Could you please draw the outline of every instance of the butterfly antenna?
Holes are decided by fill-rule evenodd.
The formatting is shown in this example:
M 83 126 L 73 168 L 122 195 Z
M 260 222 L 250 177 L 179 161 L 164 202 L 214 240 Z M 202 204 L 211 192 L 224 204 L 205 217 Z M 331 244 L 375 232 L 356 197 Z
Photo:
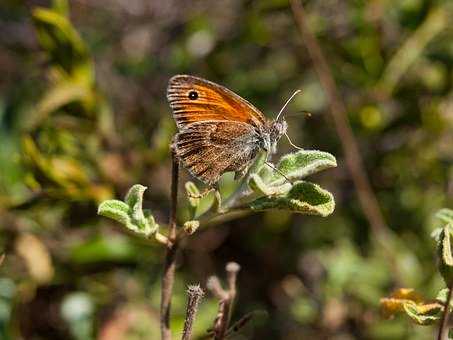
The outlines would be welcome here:
M 284 134 L 288 140 L 289 144 L 298 150 L 302 150 L 304 149 L 300 147 L 293 143 L 290 138 L 288 134 L 285 132 Z
M 278 114 L 276 118 L 276 120 L 278 120 L 281 114 L 282 114 L 286 107 L 293 98 L 300 92 L 302 91 L 299 89 L 295 91 L 286 102 L 281 109 Z
M 288 181 L 291 185 L 292 183 L 288 177 L 282 172 L 272 164 L 266 161 L 265 162 L 266 166 L 267 165 L 276 171 L 282 176 L 284 177 L 286 181 Z
M 304 114 L 306 118 L 307 116 L 308 118 L 312 116 L 312 113 L 308 111 L 304 110 L 300 110 L 293 113 L 291 113 L 284 115 L 287 117 L 292 117 L 300 114 Z

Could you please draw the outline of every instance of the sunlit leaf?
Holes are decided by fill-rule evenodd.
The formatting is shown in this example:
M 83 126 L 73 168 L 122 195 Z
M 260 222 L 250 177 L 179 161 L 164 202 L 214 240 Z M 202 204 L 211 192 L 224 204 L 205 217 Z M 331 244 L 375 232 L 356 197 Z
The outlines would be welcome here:
M 335 207 L 335 202 L 332 194 L 313 183 L 302 181 L 300 181 L 295 183 L 287 193 L 283 195 L 268 196 L 260 197 L 249 204 L 250 208 L 257 211 L 271 209 L 286 210 L 298 213 L 323 216 L 323 217 L 327 216 L 333 212 Z
M 110 218 L 125 225 L 132 222 L 130 222 L 129 211 L 129 206 L 125 203 L 121 201 L 117 200 L 108 200 L 101 203 L 98 208 L 98 214 L 102 216 Z
M 286 182 L 280 185 L 271 185 L 267 184 L 263 178 L 257 174 L 252 174 L 249 179 L 249 185 L 253 191 L 261 195 L 269 196 L 270 195 L 281 195 L 287 193 L 292 187 L 291 183 Z
M 438 218 L 444 222 L 448 224 L 449 223 L 453 224 L 453 210 L 446 208 L 442 208 L 444 209 L 441 209 L 434 215 Z
M 412 302 L 407 302 L 403 304 L 404 310 L 409 317 L 418 324 L 423 325 L 430 325 L 436 322 L 440 319 L 442 310 L 442 306 L 438 303 L 431 303 L 422 305 L 418 305 Z
M 294 153 L 287 154 L 281 158 L 277 165 L 278 171 L 274 171 L 267 184 L 274 185 L 284 183 L 287 179 L 301 179 L 315 173 L 332 167 L 336 167 L 337 163 L 335 157 L 329 153 L 315 150 L 301 150 Z M 283 173 L 285 177 L 282 176 Z
M 70 261 L 79 264 L 89 264 L 101 262 L 123 262 L 134 261 L 138 258 L 141 249 L 132 242 L 130 237 L 128 237 L 121 235 L 115 235 L 111 236 L 101 236 L 88 240 L 84 240 L 77 244 L 70 245 L 69 251 Z
M 444 306 L 438 302 L 434 301 L 425 301 L 420 294 L 416 293 L 413 288 L 402 288 L 397 290 L 387 298 L 382 298 L 380 301 L 381 311 L 385 318 L 389 318 L 399 313 L 404 313 L 410 317 L 415 323 L 422 325 L 429 325 L 439 320 Z
M 86 100 L 91 94 L 91 89 L 74 82 L 66 81 L 60 81 L 47 91 L 44 96 L 36 106 L 30 113 L 28 119 L 23 123 L 24 128 L 30 130 L 35 128 L 41 124 L 52 112 L 54 112 L 60 108 L 73 102 Z
M 143 202 L 143 195 L 147 187 L 137 184 L 130 188 L 125 198 L 125 202 L 117 200 L 108 200 L 101 203 L 98 207 L 98 214 L 102 216 L 108 217 L 120 223 L 130 231 L 137 234 L 147 237 L 156 233 L 159 226 L 155 223 L 155 219 L 149 211 L 145 211 L 142 206 Z
M 453 280 L 453 256 L 451 247 L 451 243 L 452 229 L 450 224 L 447 224 L 441 231 L 438 237 L 437 247 L 437 251 L 439 259 L 438 264 L 439 270 L 443 278 L 447 285 Z
M 445 305 L 447 300 L 447 297 L 449 290 L 448 288 L 444 288 L 439 291 L 436 297 L 436 300 L 440 301 L 443 305 Z M 450 302 L 450 308 L 452 308 L 453 306 L 453 300 L 451 301 Z
M 59 71 L 63 72 L 65 76 L 69 76 L 86 84 L 91 84 L 94 79 L 91 61 L 86 47 L 83 41 L 66 16 L 57 11 L 44 8 L 35 8 L 32 15 L 37 32 L 39 41 L 41 45 L 48 54 L 52 65 L 59 67 Z

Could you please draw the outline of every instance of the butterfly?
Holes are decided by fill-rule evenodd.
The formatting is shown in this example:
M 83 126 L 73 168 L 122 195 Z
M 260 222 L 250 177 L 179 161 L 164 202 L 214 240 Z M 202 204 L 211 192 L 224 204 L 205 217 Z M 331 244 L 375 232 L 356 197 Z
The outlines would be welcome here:
M 280 115 L 285 107 L 298 91 L 291 96 L 275 119 L 268 119 L 253 105 L 230 90 L 213 82 L 197 77 L 189 75 L 175 75 L 168 81 L 167 96 L 178 130 L 172 146 L 176 156 L 191 174 L 209 186 L 215 185 L 224 172 L 235 172 L 235 179 L 244 176 L 260 150 L 264 150 L 269 155 L 275 153 L 278 140 L 286 133 L 287 123 L 283 118 L 279 119 Z

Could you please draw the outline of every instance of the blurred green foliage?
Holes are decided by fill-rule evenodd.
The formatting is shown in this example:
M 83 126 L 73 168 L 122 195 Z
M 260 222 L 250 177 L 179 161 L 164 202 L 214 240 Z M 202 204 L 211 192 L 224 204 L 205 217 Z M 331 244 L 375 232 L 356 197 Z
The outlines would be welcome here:
M 439 271 L 445 282 L 446 288 L 441 289 L 434 300 L 426 300 L 412 288 L 401 288 L 392 293 L 390 297 L 382 298 L 380 302 L 383 315 L 390 318 L 395 316 L 395 314 L 403 312 L 412 319 L 413 322 L 420 325 L 430 325 L 435 323 L 440 324 L 442 318 L 446 311 L 451 312 L 453 305 L 453 301 L 449 295 L 449 290 L 452 289 L 453 279 L 452 273 L 453 261 L 451 243 L 453 216 L 453 210 L 447 208 L 443 208 L 436 213 L 436 217 L 444 223 L 443 227 L 436 228 L 432 233 L 432 237 L 436 240 L 437 250 L 437 259 Z M 445 335 L 438 335 L 442 338 L 448 337 L 449 330 L 448 326 Z
M 411 327 L 402 316 L 388 322 L 379 314 L 379 299 L 397 287 L 412 287 L 426 296 L 435 296 L 444 285 L 436 269 L 431 231 L 440 224 L 433 216 L 440 207 L 453 207 L 453 40 L 451 0 L 305 1 L 309 24 L 321 43 L 348 110 L 349 119 L 358 139 L 366 167 L 394 240 L 384 251 L 362 215 L 342 154 L 340 143 L 327 112 L 326 101 L 286 1 L 108 1 L 102 3 L 83 1 L 5 1 L 0 9 L 0 246 L 6 257 L 0 268 L 0 336 L 5 339 L 59 339 L 96 337 L 106 339 L 117 333 L 123 339 L 155 338 L 158 333 L 158 314 L 162 248 L 121 232 L 116 224 L 95 214 L 100 201 L 124 196 L 134 182 L 153 188 L 144 195 L 144 206 L 152 211 L 157 221 L 166 221 L 169 205 L 170 166 L 168 145 L 175 129 L 165 97 L 166 82 L 173 74 L 186 73 L 202 76 L 229 87 L 272 116 L 296 88 L 303 91 L 290 106 L 290 112 L 309 110 L 313 116 L 288 115 L 290 137 L 306 149 L 325 150 L 337 157 L 338 167 L 313 176 L 313 181 L 332 192 L 336 200 L 335 213 L 327 218 L 297 216 L 284 211 L 259 213 L 194 233 L 180 257 L 173 305 L 175 333 L 183 327 L 187 283 L 204 283 L 209 275 L 222 272 L 225 262 L 233 260 L 241 264 L 238 301 L 233 318 L 258 310 L 266 310 L 270 318 L 257 320 L 247 334 L 251 338 L 294 339 L 309 338 L 350 339 L 432 339 L 434 327 Z M 212 324 L 217 308 L 215 299 L 208 297 L 201 303 L 194 334 L 200 338 Z M 232 193 L 236 185 L 228 174 L 220 183 L 222 193 Z M 283 155 L 294 150 L 282 139 L 278 150 Z M 190 204 L 181 209 L 181 221 L 192 215 Z

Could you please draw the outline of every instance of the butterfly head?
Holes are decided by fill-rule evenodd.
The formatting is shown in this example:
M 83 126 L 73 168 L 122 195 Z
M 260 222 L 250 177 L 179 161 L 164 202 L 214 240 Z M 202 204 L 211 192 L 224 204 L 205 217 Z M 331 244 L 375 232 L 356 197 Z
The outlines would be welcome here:
M 276 149 L 277 143 L 281 137 L 281 136 L 285 134 L 287 130 L 287 122 L 283 119 L 279 119 L 281 120 L 276 120 L 271 122 L 269 128 L 269 135 L 268 133 L 269 138 L 268 141 L 264 141 L 264 146 L 263 148 L 268 151 L 272 154 L 276 152 Z

